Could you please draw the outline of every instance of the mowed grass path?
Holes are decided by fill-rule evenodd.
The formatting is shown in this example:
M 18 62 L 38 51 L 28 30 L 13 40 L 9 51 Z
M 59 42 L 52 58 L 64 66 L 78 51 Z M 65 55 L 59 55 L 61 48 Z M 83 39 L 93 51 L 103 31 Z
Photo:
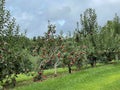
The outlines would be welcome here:
M 101 66 L 97 67 L 84 70 L 79 71 L 81 72 L 76 72 L 72 74 L 66 74 L 62 76 L 55 78 L 50 78 L 42 82 L 39 82 L 33 83 L 29 85 L 20 87 L 17 87 L 13 90 L 120 90 L 120 63 L 118 64 L 111 64 L 103 66 Z

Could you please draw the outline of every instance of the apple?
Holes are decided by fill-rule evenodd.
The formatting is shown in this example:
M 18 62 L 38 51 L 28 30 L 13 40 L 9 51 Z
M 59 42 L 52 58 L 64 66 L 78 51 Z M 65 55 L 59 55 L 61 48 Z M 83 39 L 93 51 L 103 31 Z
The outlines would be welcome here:
M 58 56 L 59 59 L 61 55 L 60 53 L 60 51 L 57 56 Z
M 0 59 L 2 59 L 2 55 L 0 55 Z

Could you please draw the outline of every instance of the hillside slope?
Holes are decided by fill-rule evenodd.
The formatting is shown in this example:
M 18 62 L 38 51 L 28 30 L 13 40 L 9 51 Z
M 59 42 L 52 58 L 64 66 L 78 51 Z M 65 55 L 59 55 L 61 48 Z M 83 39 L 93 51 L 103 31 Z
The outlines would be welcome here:
M 120 64 L 109 64 L 111 65 L 99 66 L 101 67 L 92 68 L 80 71 L 81 72 L 77 72 L 72 74 L 65 75 L 60 77 L 54 78 L 49 79 L 42 82 L 30 84 L 29 86 L 25 86 L 13 89 L 16 90 L 120 90 Z

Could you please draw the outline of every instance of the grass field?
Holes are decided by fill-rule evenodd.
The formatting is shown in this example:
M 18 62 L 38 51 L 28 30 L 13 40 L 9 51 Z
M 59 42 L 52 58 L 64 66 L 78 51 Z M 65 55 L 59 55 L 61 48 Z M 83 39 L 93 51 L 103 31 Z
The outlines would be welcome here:
M 94 68 L 90 68 L 85 70 L 79 71 L 81 72 L 76 72 L 72 74 L 65 74 L 59 77 L 53 78 L 49 78 L 46 80 L 42 82 L 37 82 L 22 86 L 14 88 L 14 90 L 120 90 L 120 63 L 118 64 L 111 64 L 103 66 L 101 66 Z

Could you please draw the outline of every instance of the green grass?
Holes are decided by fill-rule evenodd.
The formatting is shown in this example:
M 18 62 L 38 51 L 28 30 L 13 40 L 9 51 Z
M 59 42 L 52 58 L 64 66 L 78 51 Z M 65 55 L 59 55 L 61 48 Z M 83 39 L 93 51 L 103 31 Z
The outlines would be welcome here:
M 49 78 L 46 80 L 42 82 L 30 83 L 32 84 L 26 85 L 19 87 L 14 88 L 14 90 L 119 90 L 120 88 L 120 64 L 109 64 L 111 65 L 107 65 L 94 68 L 90 68 L 85 70 L 82 70 L 82 71 L 71 74 L 66 74 L 62 76 L 55 78 Z
M 68 68 L 66 67 L 62 68 L 57 68 L 57 73 L 61 74 L 60 73 L 68 72 Z M 53 74 L 54 76 L 54 69 L 46 69 L 48 70 L 44 70 L 44 74 L 47 75 Z M 72 67 L 72 69 L 76 69 L 76 67 Z
M 17 75 L 17 79 L 16 77 L 17 82 L 17 86 L 27 85 L 31 83 L 33 83 L 33 76 L 34 78 L 37 74 L 37 72 L 31 72 L 27 74 L 21 74 Z M 48 70 L 44 70 L 44 74 L 42 75 L 47 76 L 47 78 L 50 78 L 54 76 L 54 69 L 46 69 Z M 61 75 L 65 73 L 66 72 L 67 74 L 68 70 L 67 68 L 58 68 L 57 71 L 58 74 Z M 75 68 L 74 66 L 73 69 Z M 29 83 L 28 84 L 28 82 L 29 82 Z
M 16 77 L 17 82 L 20 82 L 29 80 L 33 78 L 33 76 L 24 74 L 20 74 L 19 74 L 17 79 Z

